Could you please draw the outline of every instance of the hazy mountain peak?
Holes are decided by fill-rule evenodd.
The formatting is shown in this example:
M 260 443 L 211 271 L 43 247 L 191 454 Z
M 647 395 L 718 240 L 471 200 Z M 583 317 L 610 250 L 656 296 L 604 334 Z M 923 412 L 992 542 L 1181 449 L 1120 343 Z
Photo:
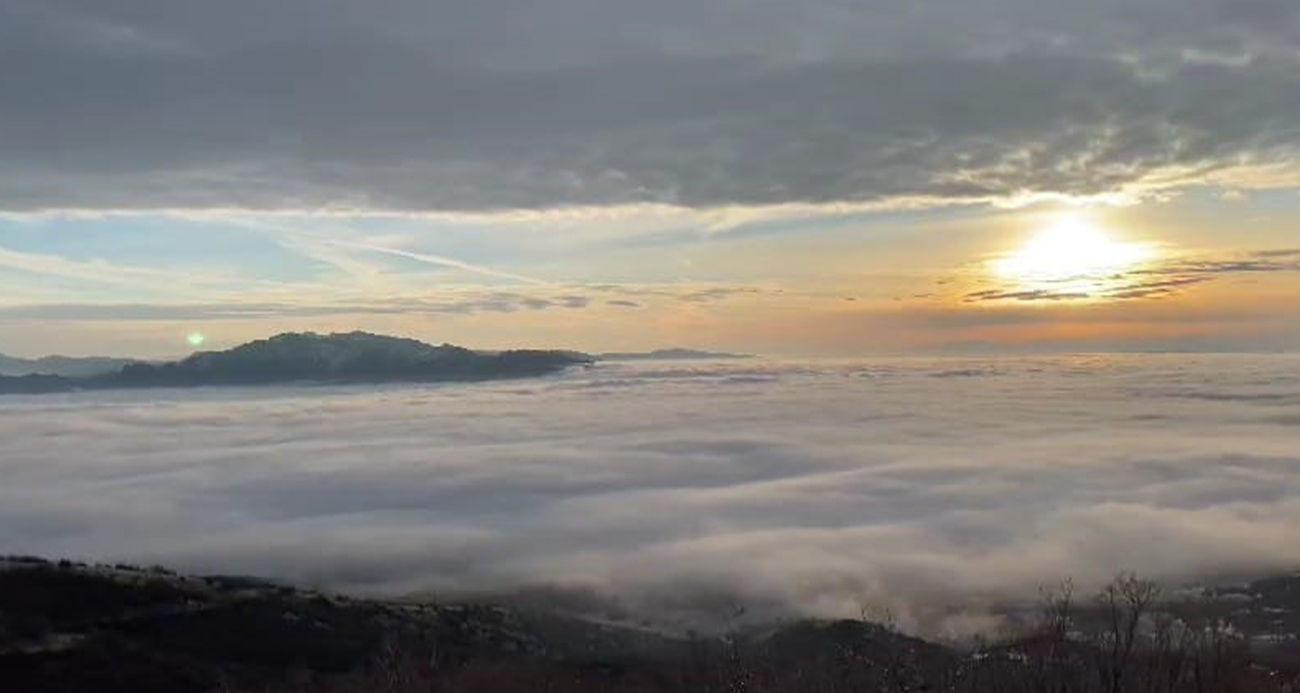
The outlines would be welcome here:
M 32 359 L 13 357 L 0 354 L 0 376 L 50 375 L 68 377 L 83 377 L 114 372 L 131 363 L 136 363 L 136 359 L 97 357 L 71 357 L 55 355 Z
M 620 361 L 629 360 L 695 360 L 742 359 L 753 358 L 753 355 L 733 353 L 708 351 L 677 347 L 679 348 L 665 348 L 642 352 L 607 352 L 597 355 L 598 360 Z

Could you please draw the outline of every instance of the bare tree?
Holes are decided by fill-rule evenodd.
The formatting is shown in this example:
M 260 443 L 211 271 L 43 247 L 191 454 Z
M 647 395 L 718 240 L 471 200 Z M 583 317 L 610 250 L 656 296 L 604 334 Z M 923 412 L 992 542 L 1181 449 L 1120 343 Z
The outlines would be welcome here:
M 1127 681 L 1139 643 L 1143 625 L 1160 593 L 1160 587 L 1153 581 L 1142 579 L 1131 573 L 1121 573 L 1097 594 L 1097 602 L 1101 612 L 1102 624 L 1094 642 L 1096 667 L 1104 693 L 1125 693 Z

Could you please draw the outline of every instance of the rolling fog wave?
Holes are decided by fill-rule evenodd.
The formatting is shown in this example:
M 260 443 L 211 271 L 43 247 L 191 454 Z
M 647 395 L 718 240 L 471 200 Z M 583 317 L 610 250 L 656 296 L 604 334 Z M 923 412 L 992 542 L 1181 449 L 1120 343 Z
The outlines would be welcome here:
M 1172 579 L 1289 569 L 1300 565 L 1300 357 L 1148 355 L 978 359 L 893 358 L 845 362 L 742 362 L 606 364 L 545 379 L 474 385 L 133 391 L 0 399 L 0 552 L 163 563 L 186 570 L 267 575 L 323 587 L 374 593 L 453 594 L 544 589 L 664 618 L 688 618 L 739 603 L 760 614 L 856 615 L 864 608 L 889 608 L 906 628 L 951 633 L 989 626 L 982 607 L 1068 576 L 1087 587 L 1124 568 Z

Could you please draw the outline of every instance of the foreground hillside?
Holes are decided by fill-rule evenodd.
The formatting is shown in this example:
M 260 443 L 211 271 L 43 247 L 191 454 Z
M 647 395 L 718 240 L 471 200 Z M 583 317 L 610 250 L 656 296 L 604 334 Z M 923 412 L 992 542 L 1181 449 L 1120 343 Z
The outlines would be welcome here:
M 187 577 L 158 568 L 54 563 L 34 558 L 9 558 L 0 563 L 0 691 L 163 691 L 216 690 L 224 686 L 258 687 L 308 678 L 327 679 L 367 669 L 385 658 L 419 652 L 423 662 L 452 667 L 479 661 L 548 662 L 587 666 L 618 659 L 652 656 L 672 646 L 671 640 L 630 629 L 618 629 L 558 616 L 479 605 L 435 605 L 360 600 L 291 588 L 251 578 L 223 576 Z
M 225 351 L 197 353 L 180 361 L 157 364 L 132 362 L 111 373 L 84 377 L 33 375 L 21 377 L 0 377 L 0 394 L 32 394 L 90 389 L 232 385 L 256 386 L 298 382 L 343 383 L 469 381 L 540 376 L 592 361 L 589 357 L 574 352 L 538 350 L 476 351 L 448 344 L 436 346 L 414 340 L 357 332 L 322 335 L 311 333 L 287 333 L 241 345 Z
M 245 578 L 180 576 L 164 570 L 48 562 L 31 557 L 0 561 L 0 690 L 29 691 L 417 691 L 731 691 L 900 693 L 904 691 L 999 693 L 1007 691 L 1264 693 L 1296 690 L 1295 614 L 1300 610 L 1300 578 L 1274 579 L 1208 595 L 1193 612 L 1187 602 L 1157 602 L 1152 584 L 1124 577 L 1109 589 L 1110 601 L 1094 601 L 1073 611 L 1059 593 L 1023 632 L 997 645 L 960 649 L 906 637 L 886 627 L 862 621 L 788 623 L 774 628 L 736 630 L 716 637 L 674 637 L 541 612 L 485 605 L 408 603 L 352 599 Z

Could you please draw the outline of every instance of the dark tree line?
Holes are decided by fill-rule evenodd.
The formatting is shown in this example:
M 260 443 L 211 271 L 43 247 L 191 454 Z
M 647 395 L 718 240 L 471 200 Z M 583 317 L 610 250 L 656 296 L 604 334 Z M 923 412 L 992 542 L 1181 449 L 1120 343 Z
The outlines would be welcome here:
M 674 657 L 650 661 L 611 663 L 500 661 L 443 662 L 426 651 L 390 646 L 366 673 L 326 682 L 305 678 L 290 690 L 348 693 L 574 693 L 605 691 L 613 693 L 1200 693 L 1300 693 L 1297 674 L 1258 664 L 1253 658 L 1247 641 L 1212 610 L 1187 601 L 1166 600 L 1157 583 L 1124 573 L 1090 598 L 1078 599 L 1070 582 L 1044 592 L 1031 623 L 1017 635 L 967 651 L 955 651 L 898 634 L 889 627 L 865 620 L 841 623 L 821 630 L 817 647 L 801 647 L 794 631 L 768 638 L 749 638 L 737 633 L 718 639 L 697 639 Z

